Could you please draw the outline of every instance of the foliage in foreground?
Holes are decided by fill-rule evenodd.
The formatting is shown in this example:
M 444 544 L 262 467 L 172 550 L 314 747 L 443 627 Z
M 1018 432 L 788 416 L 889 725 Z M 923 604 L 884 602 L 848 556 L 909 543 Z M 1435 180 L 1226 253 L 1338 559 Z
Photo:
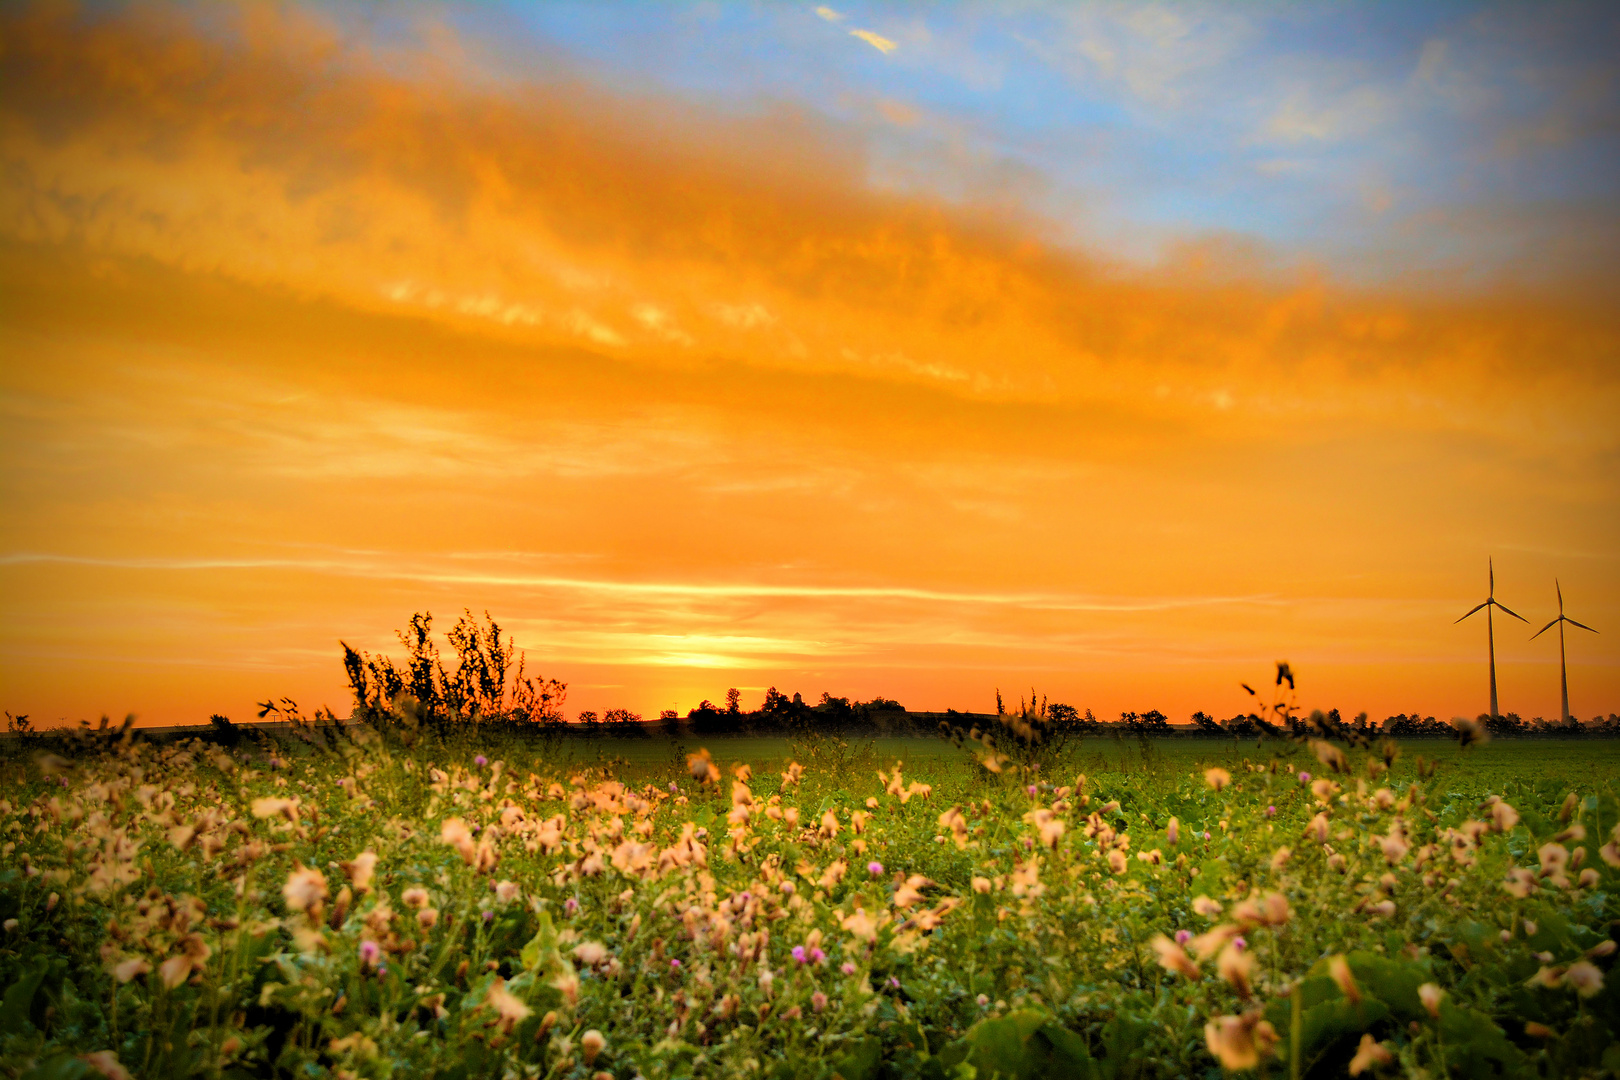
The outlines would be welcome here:
M 1484 793 L 1460 770 L 1408 769 L 1389 744 L 1366 756 L 1323 741 L 1302 768 L 1293 745 L 1264 761 L 1076 775 L 1073 761 L 952 763 L 923 778 L 812 743 L 780 775 L 724 770 L 705 753 L 644 773 L 535 760 L 532 745 L 423 738 L 408 749 L 360 726 L 327 753 L 259 747 L 155 746 L 127 739 L 73 762 L 49 756 L 5 767 L 0 874 L 0 1071 L 9 1076 L 682 1077 L 1172 1077 L 1260 1069 L 1273 1075 L 1558 1076 L 1613 1072 L 1620 1063 L 1620 998 L 1609 973 L 1620 846 L 1620 809 L 1605 782 L 1575 793 L 1527 779 Z

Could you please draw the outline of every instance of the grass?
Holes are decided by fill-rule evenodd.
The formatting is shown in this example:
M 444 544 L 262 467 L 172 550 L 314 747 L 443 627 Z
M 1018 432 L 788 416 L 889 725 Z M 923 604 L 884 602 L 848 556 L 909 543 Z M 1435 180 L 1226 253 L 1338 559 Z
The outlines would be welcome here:
M 677 1077 L 1166 1077 L 1254 1071 L 1273 1076 L 1535 1076 L 1595 1074 L 1620 1062 L 1620 994 L 1610 980 L 1620 883 L 1618 744 L 1603 740 L 1407 744 L 1398 756 L 1322 742 L 1093 739 L 1008 760 L 997 773 L 944 739 L 717 738 L 699 748 L 662 740 L 537 743 L 475 730 L 440 738 L 358 728 L 313 746 L 118 743 L 71 759 L 14 756 L 3 764 L 0 882 L 0 1073 L 8 1076 Z

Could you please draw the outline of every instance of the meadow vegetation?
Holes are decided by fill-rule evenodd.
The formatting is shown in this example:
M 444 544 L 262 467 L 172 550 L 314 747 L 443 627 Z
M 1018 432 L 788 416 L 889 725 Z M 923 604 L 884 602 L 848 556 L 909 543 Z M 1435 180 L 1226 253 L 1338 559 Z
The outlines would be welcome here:
M 498 723 L 435 727 L 404 697 L 363 724 L 297 718 L 296 737 L 277 740 L 237 728 L 164 746 L 112 728 L 45 749 L 13 743 L 0 800 L 0 1071 L 9 1076 L 674 1077 L 1173 1077 L 1256 1070 L 1269 1076 L 1592 1076 L 1620 1065 L 1620 995 L 1611 972 L 1620 850 L 1612 742 L 1399 746 L 1318 721 L 1304 740 L 1049 739 L 1030 708 L 947 739 L 867 741 L 807 733 L 796 739 L 716 740 L 711 747 L 551 740 Z

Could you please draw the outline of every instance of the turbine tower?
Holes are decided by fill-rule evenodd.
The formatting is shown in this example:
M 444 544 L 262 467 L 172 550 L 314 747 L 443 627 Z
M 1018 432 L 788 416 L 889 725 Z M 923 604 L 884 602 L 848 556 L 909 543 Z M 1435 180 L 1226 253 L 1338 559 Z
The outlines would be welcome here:
M 1495 660 L 1494 655 L 1494 629 L 1492 619 L 1492 608 L 1499 608 L 1509 615 L 1522 621 L 1529 622 L 1494 599 L 1494 564 L 1489 562 L 1489 592 L 1486 600 L 1458 619 L 1457 624 L 1484 608 L 1487 613 L 1490 698 L 1490 715 L 1493 719 L 1499 715 Z
M 1561 586 L 1555 578 L 1555 589 L 1557 590 L 1559 615 L 1530 638 L 1533 640 L 1555 625 L 1559 626 L 1560 643 L 1561 699 L 1562 720 L 1567 723 L 1571 716 L 1569 704 L 1563 623 L 1567 623 L 1597 634 L 1594 629 L 1564 615 L 1561 591 Z

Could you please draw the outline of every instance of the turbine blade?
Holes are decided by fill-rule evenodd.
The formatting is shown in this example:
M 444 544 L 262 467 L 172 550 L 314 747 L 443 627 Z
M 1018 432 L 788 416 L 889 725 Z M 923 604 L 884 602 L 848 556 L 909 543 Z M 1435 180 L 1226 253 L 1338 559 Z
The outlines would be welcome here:
M 1565 620 L 1571 624 L 1594 633 L 1599 633 L 1598 631 L 1575 620 L 1565 617 Z
M 1562 617 L 1551 621 L 1535 633 L 1530 640 L 1533 640 L 1549 629 L 1558 624 Z
M 1467 613 L 1455 621 L 1459 623 L 1471 615 L 1488 606 L 1492 602 L 1488 600 L 1472 609 Z
M 1506 613 L 1512 616 L 1528 623 L 1528 620 L 1509 609 L 1499 602 L 1493 602 L 1495 605 Z
M 1494 559 L 1488 560 L 1488 566 L 1490 591 L 1490 595 L 1494 597 Z
M 1557 595 L 1560 614 L 1561 616 L 1563 613 L 1563 604 L 1561 592 L 1561 584 L 1555 577 L 1555 588 Z

